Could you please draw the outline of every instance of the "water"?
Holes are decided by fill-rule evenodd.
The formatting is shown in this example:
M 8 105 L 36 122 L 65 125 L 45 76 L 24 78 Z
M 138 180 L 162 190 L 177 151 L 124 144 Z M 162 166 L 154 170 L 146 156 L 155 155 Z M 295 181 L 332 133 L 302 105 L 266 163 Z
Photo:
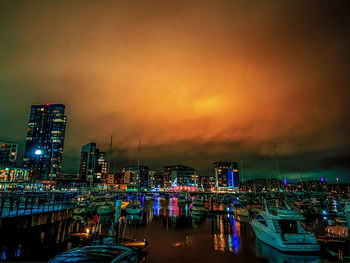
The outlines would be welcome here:
M 190 204 L 177 204 L 177 199 L 159 200 L 143 201 L 144 209 L 141 217 L 127 221 L 125 229 L 125 237 L 149 240 L 149 246 L 144 250 L 148 253 L 142 261 L 147 262 L 271 262 L 275 263 L 294 262 L 322 262 L 339 261 L 338 257 L 331 257 L 323 252 L 319 255 L 312 256 L 308 255 L 290 255 L 281 253 L 269 246 L 256 239 L 254 234 L 248 222 L 237 221 L 233 215 L 218 215 L 207 217 L 203 219 L 190 216 Z M 71 219 L 51 224 L 19 231 L 6 230 L 6 236 L 1 229 L 0 244 L 0 260 L 25 261 L 40 261 L 44 262 L 61 252 L 75 245 L 67 241 L 68 234 L 81 229 L 89 228 L 93 231 L 94 225 L 93 221 L 89 220 L 86 226 L 78 224 Z M 109 229 L 112 217 L 103 217 L 101 221 L 101 231 L 106 233 Z M 123 222 L 118 230 L 122 233 L 125 226 Z

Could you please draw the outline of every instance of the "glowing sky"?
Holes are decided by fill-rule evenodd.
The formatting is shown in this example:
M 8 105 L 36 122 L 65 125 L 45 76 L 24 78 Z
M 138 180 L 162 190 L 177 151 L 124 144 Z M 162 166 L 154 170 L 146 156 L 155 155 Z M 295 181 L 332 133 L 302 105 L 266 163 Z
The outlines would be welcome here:
M 282 172 L 294 177 L 300 170 L 318 177 L 317 172 L 349 175 L 349 118 L 350 18 L 346 1 L 198 1 L 4 1 L 0 1 L 0 140 L 18 142 L 23 147 L 30 104 L 50 102 L 66 104 L 68 122 L 64 161 L 64 171 L 77 171 L 81 145 L 94 141 L 104 150 L 108 147 L 110 133 L 114 139 L 114 156 L 117 167 L 136 163 L 138 138 L 142 139 L 141 161 L 155 169 L 167 165 L 179 163 L 196 167 L 203 173 L 213 173 L 212 162 L 220 160 L 243 160 L 248 174 L 258 174 L 271 168 L 272 145 L 277 144 Z

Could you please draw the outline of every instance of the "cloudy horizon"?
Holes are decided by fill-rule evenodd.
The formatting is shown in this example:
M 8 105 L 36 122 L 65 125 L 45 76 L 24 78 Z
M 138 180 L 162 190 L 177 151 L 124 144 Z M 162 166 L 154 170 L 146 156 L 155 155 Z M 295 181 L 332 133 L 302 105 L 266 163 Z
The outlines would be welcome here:
M 141 139 L 141 162 L 155 169 L 179 163 L 197 168 L 201 174 L 213 174 L 213 161 L 243 161 L 246 178 L 270 176 L 273 168 L 274 145 L 277 145 L 279 169 L 283 176 L 295 181 L 302 172 L 304 178 L 317 179 L 322 176 L 333 182 L 337 176 L 349 180 L 349 157 L 350 133 L 349 116 L 350 21 L 346 2 L 308 1 L 259 2 L 233 1 L 59 1 L 55 2 L 39 1 L 32 2 L 2 1 L 0 5 L 0 119 L 1 123 L 0 140 L 19 143 L 22 154 L 31 104 L 65 103 L 68 122 L 64 153 L 63 172 L 78 172 L 81 146 L 94 141 L 101 150 L 108 150 L 110 135 L 113 135 L 113 160 L 117 169 L 137 163 L 138 140 Z

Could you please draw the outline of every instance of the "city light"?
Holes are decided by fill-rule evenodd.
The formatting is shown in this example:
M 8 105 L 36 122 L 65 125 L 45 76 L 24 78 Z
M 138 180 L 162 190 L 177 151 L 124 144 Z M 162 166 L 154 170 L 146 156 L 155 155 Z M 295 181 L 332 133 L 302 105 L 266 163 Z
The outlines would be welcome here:
M 35 151 L 35 155 L 42 155 L 42 150 L 38 149 L 36 150 Z

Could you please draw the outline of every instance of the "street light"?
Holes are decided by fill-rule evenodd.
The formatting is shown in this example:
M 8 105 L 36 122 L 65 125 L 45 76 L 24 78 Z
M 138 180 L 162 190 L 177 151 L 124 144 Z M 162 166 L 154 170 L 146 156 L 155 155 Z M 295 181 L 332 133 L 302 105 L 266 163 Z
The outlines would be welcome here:
M 42 154 L 42 150 L 38 149 L 36 150 L 35 151 L 35 155 L 40 156 Z
M 34 152 L 35 155 L 37 156 L 36 161 L 36 167 L 35 176 L 38 177 L 39 169 L 39 158 L 42 154 L 44 152 L 40 149 L 36 149 Z M 34 178 L 37 179 L 39 178 Z

